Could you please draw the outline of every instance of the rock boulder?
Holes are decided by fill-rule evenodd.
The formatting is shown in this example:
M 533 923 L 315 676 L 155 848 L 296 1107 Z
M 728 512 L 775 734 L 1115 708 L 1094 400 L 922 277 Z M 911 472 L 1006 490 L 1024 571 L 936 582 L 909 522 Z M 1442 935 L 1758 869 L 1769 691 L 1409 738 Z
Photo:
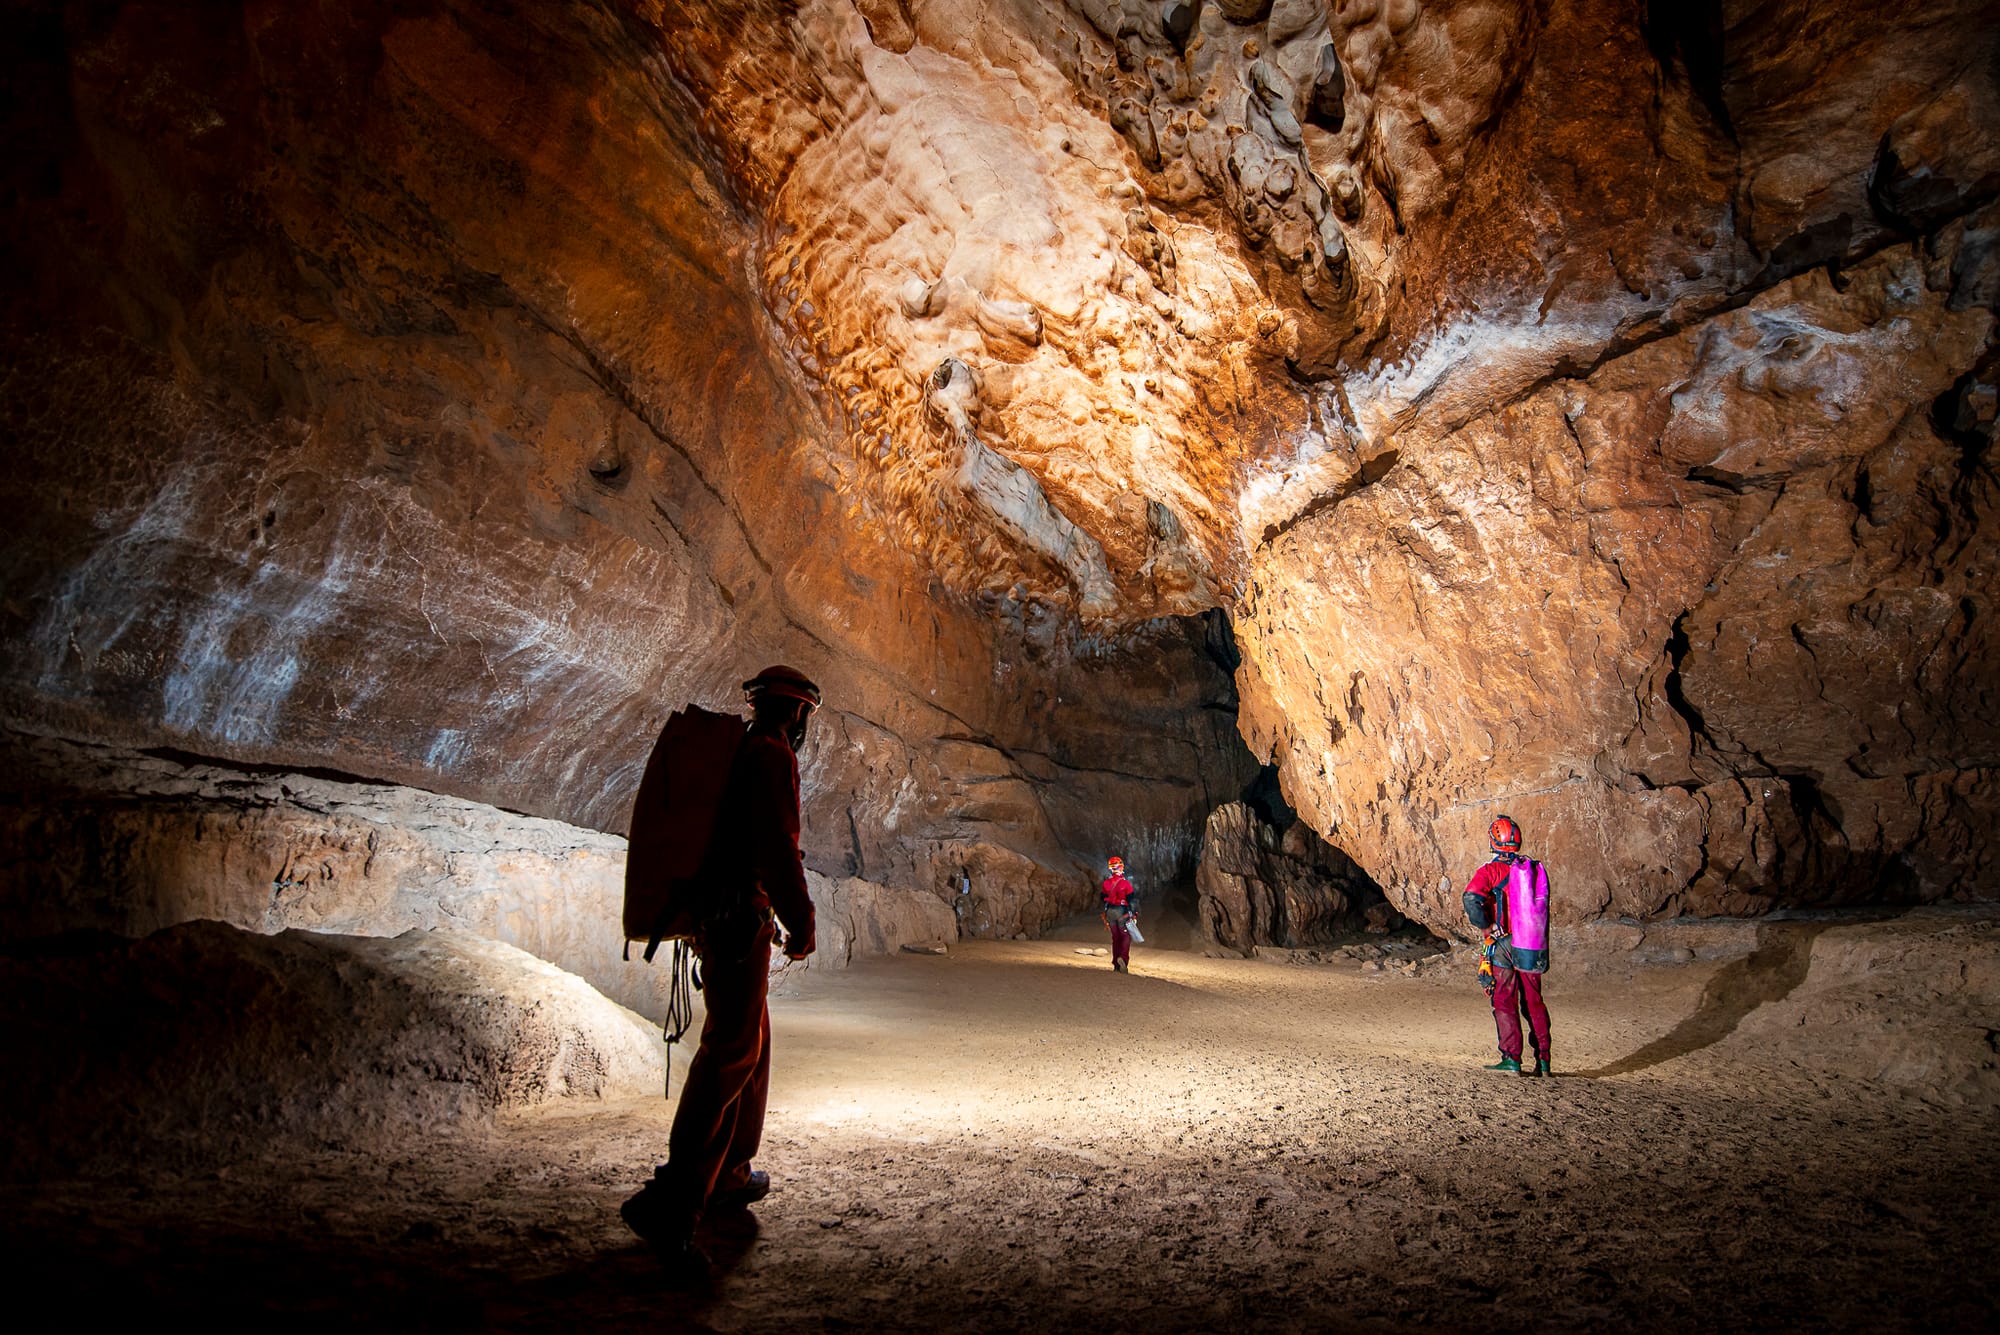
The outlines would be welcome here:
M 1198 928 L 1204 940 L 1236 950 L 1265 946 L 1296 948 L 1316 945 L 1367 924 L 1388 924 L 1379 890 L 1349 857 L 1324 842 L 1304 822 L 1294 821 L 1281 831 L 1243 801 L 1218 806 L 1207 822 L 1196 878 Z
M 479 1133 L 498 1112 L 565 1099 L 658 1093 L 665 1077 L 664 1050 L 649 1022 L 607 1000 L 581 980 L 511 946 L 455 930 L 411 931 L 392 939 L 340 936 L 293 930 L 269 936 L 197 921 L 135 941 L 71 936 L 45 939 L 0 956 L 0 1035 L 10 1076 L 0 1094 L 10 1132 L 1 1151 L 7 1180 L 129 1162 L 136 1152 L 159 1166 L 207 1161 L 298 1139 L 362 1150 L 392 1150 L 400 1140 Z

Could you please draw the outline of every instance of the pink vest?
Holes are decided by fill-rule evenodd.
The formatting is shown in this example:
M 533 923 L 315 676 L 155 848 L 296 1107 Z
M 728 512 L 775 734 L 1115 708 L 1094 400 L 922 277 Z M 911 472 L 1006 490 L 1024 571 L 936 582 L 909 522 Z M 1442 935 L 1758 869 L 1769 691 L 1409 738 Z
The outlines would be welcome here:
M 1549 941 L 1549 882 L 1545 867 L 1538 861 L 1529 860 L 1511 864 L 1506 882 L 1497 891 L 1505 898 L 1504 922 L 1509 930 L 1510 944 L 1516 949 L 1530 951 L 1547 949 Z

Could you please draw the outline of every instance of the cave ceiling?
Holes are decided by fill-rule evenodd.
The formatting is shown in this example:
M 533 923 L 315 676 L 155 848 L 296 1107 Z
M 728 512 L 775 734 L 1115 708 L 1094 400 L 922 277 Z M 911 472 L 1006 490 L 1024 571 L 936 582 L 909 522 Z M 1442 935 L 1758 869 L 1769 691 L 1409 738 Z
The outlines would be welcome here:
M 2000 282 L 2000 19 L 1994 4 L 1500 3 L 1495 0 L 848 0 L 470 5 L 22 6 L 12 99 L 6 321 L 13 524 L 0 703 L 16 728 L 388 778 L 613 829 L 666 704 L 722 700 L 747 659 L 789 656 L 835 688 L 809 804 L 809 852 L 846 873 L 942 877 L 924 848 L 989 841 L 1042 866 L 1092 845 L 1106 804 L 1168 844 L 1240 782 L 1235 726 L 1302 814 L 1414 915 L 1441 923 L 1492 814 L 1511 809 L 1562 865 L 1568 918 L 1994 891 L 2000 726 L 1992 626 L 1994 313 Z M 1183 620 L 1217 608 L 1233 616 L 1241 661 Z

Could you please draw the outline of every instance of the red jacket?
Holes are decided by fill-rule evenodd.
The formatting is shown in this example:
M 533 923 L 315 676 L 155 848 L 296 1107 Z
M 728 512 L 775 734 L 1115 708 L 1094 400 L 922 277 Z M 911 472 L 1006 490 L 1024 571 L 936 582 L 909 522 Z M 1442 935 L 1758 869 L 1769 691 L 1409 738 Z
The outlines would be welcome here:
M 1493 927 L 1498 935 L 1504 935 L 1507 926 L 1504 922 L 1504 900 L 1496 900 L 1496 891 L 1506 883 L 1509 865 L 1496 859 L 1483 865 L 1473 874 L 1462 895 L 1469 916 L 1475 926 L 1484 929 Z
M 800 847 L 800 788 L 796 756 L 782 734 L 751 729 L 738 750 L 724 792 L 708 862 L 724 885 L 747 892 L 753 908 L 773 910 L 789 935 L 802 942 L 814 939 L 814 910 L 807 886 Z
M 1119 907 L 1131 908 L 1136 912 L 1136 890 L 1130 881 L 1122 876 L 1106 878 L 1101 884 L 1100 890 L 1102 906 L 1106 908 Z

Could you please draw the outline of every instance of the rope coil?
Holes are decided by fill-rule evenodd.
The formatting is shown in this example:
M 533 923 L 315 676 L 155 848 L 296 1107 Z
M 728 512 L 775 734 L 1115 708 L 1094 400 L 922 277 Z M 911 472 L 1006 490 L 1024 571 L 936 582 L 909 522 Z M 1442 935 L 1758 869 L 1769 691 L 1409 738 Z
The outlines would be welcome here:
M 673 1050 L 693 1022 L 693 993 L 701 989 L 701 980 L 696 972 L 690 943 L 683 938 L 673 942 L 673 954 L 669 969 L 669 992 L 663 1030 L 663 1035 L 667 1048 L 664 1093 L 670 1099 Z

